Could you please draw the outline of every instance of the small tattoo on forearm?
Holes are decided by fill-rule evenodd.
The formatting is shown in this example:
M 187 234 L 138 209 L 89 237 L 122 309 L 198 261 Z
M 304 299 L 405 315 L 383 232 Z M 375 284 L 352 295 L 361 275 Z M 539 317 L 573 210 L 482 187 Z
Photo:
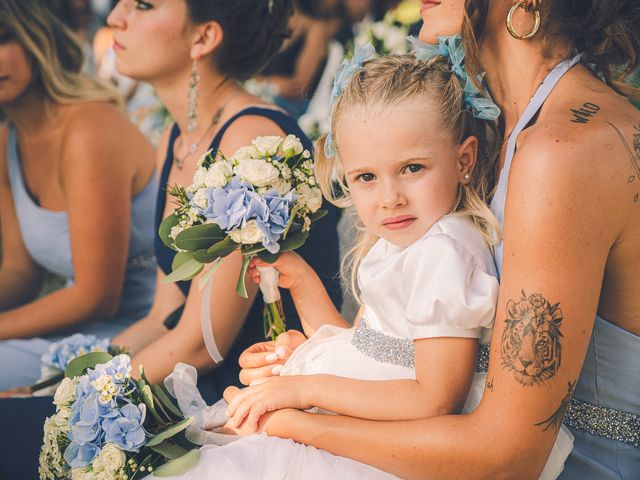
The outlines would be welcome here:
M 625 149 L 629 158 L 630 168 L 631 170 L 626 181 L 630 184 L 636 182 L 640 183 L 640 125 L 634 127 L 635 132 L 633 134 L 633 145 L 631 145 L 627 142 L 622 133 L 617 127 L 609 122 L 607 122 L 616 132 Z M 633 198 L 634 203 L 640 203 L 640 192 L 636 192 Z
M 486 388 L 489 389 L 492 393 L 494 390 L 494 380 L 492 377 L 491 379 L 487 384 Z
M 600 110 L 599 106 L 595 104 L 590 102 L 586 102 L 580 107 L 576 109 L 569 109 L 573 115 L 573 119 L 571 121 L 575 123 L 580 123 L 584 124 L 588 123 L 592 116 L 596 115 L 596 113 Z
M 569 408 L 576 383 L 575 381 L 573 382 L 568 382 L 568 392 L 562 400 L 559 407 L 553 412 L 551 416 L 541 422 L 540 422 L 533 425 L 543 427 L 543 431 L 547 431 L 548 429 L 553 427 L 556 432 L 559 430 L 565 415 Z
M 507 304 L 507 313 L 508 317 L 505 321 L 506 325 L 501 340 L 501 356 L 503 369 L 514 372 L 516 380 L 523 385 L 528 386 L 542 383 L 554 377 L 560 366 L 562 350 L 560 340 L 563 336 L 560 330 L 563 318 L 559 303 L 552 305 L 540 294 L 532 294 L 527 296 L 523 290 L 519 301 L 509 300 Z

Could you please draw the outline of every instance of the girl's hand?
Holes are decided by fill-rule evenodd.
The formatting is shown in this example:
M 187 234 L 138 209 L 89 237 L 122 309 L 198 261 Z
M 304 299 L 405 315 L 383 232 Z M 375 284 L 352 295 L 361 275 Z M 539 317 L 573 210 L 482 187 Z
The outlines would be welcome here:
M 260 421 L 262 416 L 269 412 L 285 408 L 292 408 L 302 410 L 310 408 L 304 397 L 303 393 L 307 387 L 309 377 L 301 376 L 287 376 L 264 379 L 261 383 L 255 383 L 251 386 L 232 393 L 225 392 L 225 398 L 231 399 L 227 412 L 229 419 L 228 426 L 233 429 L 241 427 L 243 431 L 255 432 L 259 430 Z
M 273 263 L 268 263 L 256 257 L 251 260 L 249 264 L 249 273 L 255 284 L 259 283 L 260 279 L 260 274 L 256 267 L 273 267 L 279 271 L 279 281 L 278 286 L 287 289 L 291 289 L 299 285 L 304 284 L 304 281 L 308 274 L 314 275 L 313 271 L 309 265 L 297 254 L 293 252 L 285 252 L 279 256 L 277 260 Z
M 275 342 L 271 341 L 257 343 L 251 346 L 244 351 L 239 358 L 239 363 L 241 368 L 240 377 L 240 381 L 245 385 L 250 385 L 252 382 L 279 375 L 283 365 L 296 348 L 306 340 L 304 334 L 296 330 L 289 330 L 279 335 Z

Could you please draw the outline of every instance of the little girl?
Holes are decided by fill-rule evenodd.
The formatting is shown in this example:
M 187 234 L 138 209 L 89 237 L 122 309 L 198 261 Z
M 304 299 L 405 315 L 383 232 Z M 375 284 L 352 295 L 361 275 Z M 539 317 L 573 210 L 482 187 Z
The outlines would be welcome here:
M 277 376 L 264 379 L 243 390 L 227 390 L 229 427 L 245 432 L 256 431 L 264 413 L 283 408 L 309 409 L 375 420 L 406 420 L 473 410 L 479 404 L 486 378 L 488 332 L 493 323 L 498 293 L 498 281 L 489 245 L 498 237 L 496 222 L 486 204 L 495 175 L 494 122 L 483 120 L 497 115 L 478 94 L 466 94 L 464 81 L 453 70 L 446 53 L 422 62 L 412 55 L 367 59 L 370 55 L 361 51 L 337 75 L 331 134 L 316 154 L 318 180 L 327 198 L 342 207 L 352 203 L 362 224 L 362 238 L 355 249 L 353 267 L 357 272 L 357 294 L 362 306 L 353 328 L 337 312 L 314 271 L 295 253 L 284 254 L 272 265 L 280 271 L 280 287 L 290 289 L 308 340 L 296 349 Z M 224 446 L 204 446 L 199 464 L 181 477 L 186 479 L 227 478 L 231 479 L 330 478 L 386 479 L 396 477 L 375 468 L 310 447 L 264 434 L 242 437 Z M 542 478 L 556 478 L 571 447 L 570 438 L 562 436 L 562 450 L 556 446 Z M 337 172 L 339 189 L 330 180 Z M 252 276 L 257 281 L 260 275 L 253 267 Z M 254 259 L 252 267 L 264 264 Z

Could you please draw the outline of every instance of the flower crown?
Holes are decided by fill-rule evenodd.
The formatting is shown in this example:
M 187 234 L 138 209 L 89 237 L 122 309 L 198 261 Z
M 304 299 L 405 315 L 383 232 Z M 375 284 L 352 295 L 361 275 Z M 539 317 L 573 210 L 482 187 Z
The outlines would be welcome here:
M 428 45 L 413 37 L 408 38 L 417 59 L 423 61 L 427 61 L 436 56 L 444 56 L 450 64 L 452 72 L 459 78 L 463 87 L 464 106 L 474 117 L 485 120 L 496 120 L 500 114 L 500 109 L 491 99 L 484 96 L 470 79 L 464 66 L 465 55 L 460 34 L 446 37 L 438 37 L 438 45 Z M 345 59 L 337 70 L 329 100 L 329 112 L 331 112 L 334 104 L 342 93 L 346 84 L 355 72 L 363 68 L 363 64 L 377 53 L 371 44 L 355 47 L 354 55 L 351 60 Z M 324 149 L 326 157 L 333 157 L 337 154 L 333 140 L 332 132 L 330 130 L 325 140 Z M 476 77 L 479 84 L 483 81 L 484 73 Z

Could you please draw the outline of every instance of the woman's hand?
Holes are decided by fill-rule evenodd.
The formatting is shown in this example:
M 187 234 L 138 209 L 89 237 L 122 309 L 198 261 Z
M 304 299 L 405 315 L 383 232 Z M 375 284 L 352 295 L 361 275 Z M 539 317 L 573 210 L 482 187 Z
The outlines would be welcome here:
M 264 379 L 236 392 L 235 390 L 225 394 L 225 398 L 231 399 L 227 412 L 229 419 L 227 425 L 232 428 L 240 428 L 251 433 L 258 431 L 262 416 L 267 413 L 286 408 L 291 408 L 303 410 L 311 407 L 303 397 L 310 377 L 304 376 L 285 376 Z
M 245 385 L 249 385 L 256 381 L 279 375 L 283 365 L 296 348 L 304 342 L 306 338 L 304 334 L 296 330 L 289 330 L 279 335 L 276 341 L 259 342 L 246 349 L 239 357 L 239 363 L 241 368 L 240 377 L 240 381 Z

